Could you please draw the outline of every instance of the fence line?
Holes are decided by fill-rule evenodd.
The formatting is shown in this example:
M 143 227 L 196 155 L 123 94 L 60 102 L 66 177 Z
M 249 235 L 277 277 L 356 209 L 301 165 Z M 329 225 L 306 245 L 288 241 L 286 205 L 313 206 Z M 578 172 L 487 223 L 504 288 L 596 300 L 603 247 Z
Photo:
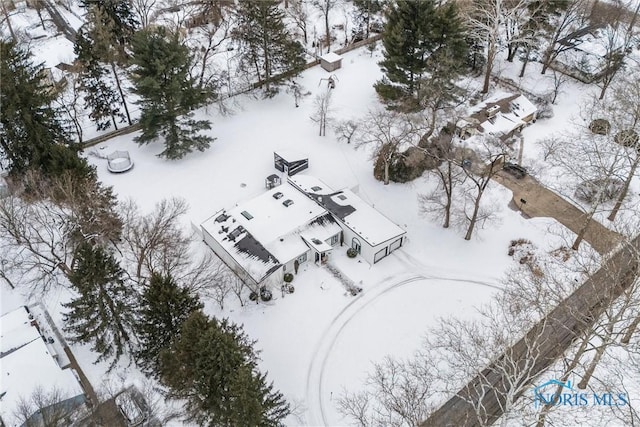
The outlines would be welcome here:
M 211 103 L 220 102 L 236 96 L 248 93 L 263 86 L 269 82 L 273 82 L 296 74 L 291 71 L 287 71 L 273 76 L 270 80 L 252 83 L 238 89 L 230 93 L 224 94 L 220 94 L 216 100 Z M 96 137 L 85 140 L 81 145 L 84 149 L 98 144 L 115 137 L 131 133 L 141 129 L 140 123 L 134 123 L 134 124 L 112 131 Z M 382 34 L 378 34 L 368 38 L 336 50 L 335 53 L 339 54 L 343 54 L 378 41 L 382 38 Z M 303 65 L 301 72 L 320 64 L 319 57 Z

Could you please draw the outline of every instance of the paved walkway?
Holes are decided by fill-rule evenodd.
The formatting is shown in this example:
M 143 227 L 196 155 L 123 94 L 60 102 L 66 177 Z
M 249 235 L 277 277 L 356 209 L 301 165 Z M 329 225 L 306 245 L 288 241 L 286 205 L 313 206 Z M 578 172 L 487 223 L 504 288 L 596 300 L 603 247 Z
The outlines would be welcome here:
M 64 350 L 66 354 L 70 361 L 70 367 L 75 370 L 79 378 L 81 384 L 83 388 L 88 399 L 88 403 L 90 407 L 95 407 L 99 402 L 97 395 L 90 382 L 79 365 L 75 357 L 68 346 L 65 345 Z
M 528 175 L 522 179 L 517 179 L 504 171 L 500 171 L 494 176 L 494 180 L 513 192 L 513 200 L 516 206 L 525 214 L 530 217 L 552 217 L 575 233 L 578 234 L 585 224 L 587 215 L 574 205 L 557 194 L 541 185 L 537 180 Z M 584 238 L 598 253 L 603 254 L 608 253 L 618 245 L 622 237 L 617 233 L 610 230 L 598 222 L 592 219 L 588 225 Z

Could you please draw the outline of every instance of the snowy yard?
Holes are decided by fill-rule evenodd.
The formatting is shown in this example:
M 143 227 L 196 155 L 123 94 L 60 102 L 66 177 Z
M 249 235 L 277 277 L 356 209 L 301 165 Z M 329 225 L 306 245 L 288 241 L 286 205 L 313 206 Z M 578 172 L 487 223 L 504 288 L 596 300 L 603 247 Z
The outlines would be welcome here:
M 332 262 L 364 291 L 355 297 L 348 294 L 342 284 L 325 269 L 309 262 L 302 265 L 294 281 L 295 293 L 285 296 L 276 291 L 272 302 L 242 306 L 232 300 L 223 311 L 211 300 L 205 300 L 207 313 L 241 323 L 260 351 L 261 367 L 295 409 L 286 425 L 343 425 L 349 422 L 338 413 L 336 402 L 343 390 L 360 390 L 373 364 L 388 355 L 401 358 L 410 356 L 420 347 L 424 334 L 441 317 L 473 318 L 478 307 L 491 299 L 508 269 L 517 264 L 506 254 L 511 240 L 528 239 L 541 251 L 548 252 L 567 244 L 557 223 L 549 218 L 525 219 L 510 206 L 511 192 L 492 181 L 484 198 L 496 202 L 498 220 L 477 231 L 472 241 L 464 241 L 461 230 L 447 229 L 420 214 L 418 196 L 437 184 L 426 175 L 410 183 L 384 185 L 373 178 L 371 153 L 337 141 L 332 128 L 338 120 L 361 119 L 367 112 L 381 107 L 372 84 L 383 76 L 377 64 L 382 58 L 379 47 L 373 54 L 363 48 L 344 55 L 341 69 L 328 74 L 318 66 L 305 71 L 298 80 L 305 95 L 296 108 L 293 95 L 284 91 L 269 100 L 242 95 L 225 101 L 225 114 L 214 104 L 196 112 L 196 117 L 212 120 L 211 136 L 217 138 L 208 151 L 192 153 L 180 161 L 169 161 L 156 157 L 163 150 L 162 141 L 141 147 L 132 141 L 138 133 L 120 136 L 85 151 L 89 161 L 97 167 L 100 180 L 113 188 L 121 202 L 131 198 L 147 213 L 162 199 L 176 197 L 186 199 L 190 208 L 183 227 L 197 226 L 220 209 L 229 208 L 264 192 L 264 179 L 275 172 L 272 153 L 276 150 L 294 150 L 308 156 L 310 167 L 301 173 L 315 176 L 335 189 L 356 188 L 358 195 L 406 231 L 408 243 L 372 267 L 360 258 L 348 259 L 345 246 L 332 251 Z M 524 162 L 545 185 L 559 183 L 546 181 L 540 141 L 580 121 L 578 104 L 598 88 L 570 81 L 563 86 L 552 119 L 542 119 L 525 129 Z M 142 382 L 143 374 L 123 359 L 111 373 L 106 372 L 108 364 L 92 364 L 96 357 L 87 346 L 70 345 L 77 359 L 96 390 L 106 383 Z M 495 70 L 537 94 L 548 94 L 552 77 L 539 78 L 539 64 L 531 63 L 524 80 L 518 81 L 519 61 L 512 64 L 501 62 Z M 71 61 L 70 43 L 61 37 L 33 43 L 33 53 L 51 67 L 62 61 Z M 329 113 L 329 131 L 325 137 L 318 136 L 318 125 L 309 118 L 315 113 L 315 96 L 326 91 L 328 77 L 334 73 L 337 78 Z M 108 173 L 105 156 L 119 150 L 128 151 L 136 167 L 123 174 Z M 42 300 L 58 325 L 62 324 L 61 305 L 72 297 L 67 289 L 54 289 Z M 4 313 L 26 303 L 25 297 L 3 287 L 0 311 Z M 21 25 L 38 33 L 37 16 L 29 12 Z M 630 205 L 639 201 L 640 181 L 635 178 Z M 84 137 L 95 136 L 93 126 Z M 211 250 L 202 243 L 201 251 Z M 131 112 L 137 117 L 137 106 Z
M 493 183 L 489 195 L 500 202 L 500 223 L 489 225 L 470 242 L 463 241 L 460 231 L 444 229 L 419 214 L 417 196 L 432 184 L 424 177 L 409 184 L 384 186 L 373 178 L 371 161 L 367 152 L 336 141 L 331 131 L 327 137 L 317 137 L 317 125 L 310 120 L 315 95 L 325 89 L 327 73 L 318 66 L 304 73 L 299 81 L 309 93 L 296 109 L 292 95 L 283 93 L 271 99 L 236 98 L 229 102 L 235 114 L 221 116 L 215 105 L 197 113 L 213 120 L 212 135 L 217 139 L 208 151 L 191 155 L 181 161 L 171 162 L 155 157 L 162 150 L 161 143 L 139 147 L 132 141 L 136 134 L 119 137 L 91 149 L 106 154 L 116 150 L 128 150 L 136 165 L 129 173 L 118 175 L 108 173 L 105 161 L 89 155 L 90 161 L 96 165 L 102 182 L 113 186 L 120 199 L 132 198 L 146 211 L 163 198 L 182 197 L 190 203 L 189 220 L 196 225 L 220 209 L 250 198 L 264 191 L 264 178 L 273 172 L 273 150 L 294 149 L 309 156 L 310 169 L 303 172 L 316 176 L 336 188 L 357 186 L 360 196 L 408 231 L 408 245 L 374 266 L 348 258 L 339 250 L 334 252 L 335 264 L 365 290 L 356 297 L 348 296 L 341 284 L 322 268 L 307 263 L 293 283 L 297 291 L 283 299 L 278 293 L 271 303 L 243 307 L 233 306 L 222 312 L 211 302 L 206 306 L 210 314 L 228 317 L 242 324 L 261 350 L 262 365 L 276 385 L 296 407 L 296 414 L 289 418 L 289 425 L 343 424 L 334 402 L 343 389 L 360 389 L 372 363 L 387 355 L 408 356 L 418 348 L 425 330 L 440 316 L 474 316 L 474 307 L 489 300 L 503 274 L 514 263 L 506 254 L 509 240 L 526 237 L 541 248 L 552 249 L 561 246 L 561 239 L 547 230 L 554 222 L 548 219 L 526 220 L 509 208 L 510 192 Z M 378 104 L 372 84 L 379 78 L 379 50 L 372 56 L 364 49 L 345 55 L 342 69 L 335 72 L 339 81 L 333 93 L 331 119 L 358 119 Z M 75 345 L 81 364 L 96 386 L 104 379 L 104 365 L 90 365 L 95 356 Z M 59 306 L 54 298 L 49 306 L 58 319 Z M 123 368 L 129 378 L 141 376 L 128 368 Z M 542 121 L 527 132 L 546 127 Z

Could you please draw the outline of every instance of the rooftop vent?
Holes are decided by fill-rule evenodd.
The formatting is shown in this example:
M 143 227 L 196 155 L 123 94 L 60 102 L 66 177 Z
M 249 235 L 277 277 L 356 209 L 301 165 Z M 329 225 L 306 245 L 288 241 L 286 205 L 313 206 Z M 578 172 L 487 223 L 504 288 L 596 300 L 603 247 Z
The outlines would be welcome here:
M 275 199 L 279 199 L 283 197 L 283 193 L 281 192 L 277 192 L 272 195 L 272 197 Z
M 321 245 L 322 243 L 322 241 L 318 240 L 320 239 L 314 238 L 312 239 L 311 239 L 313 243 L 317 245 Z
M 345 201 L 347 197 L 341 194 L 342 195 L 338 195 L 338 197 L 339 199 L 344 201 L 344 199 Z
M 294 203 L 291 199 L 288 199 L 284 201 L 283 204 L 286 207 L 288 207 Z
M 322 190 L 322 188 L 318 186 L 315 186 L 311 187 L 311 190 L 314 191 L 318 191 Z
M 493 117 L 498 113 L 500 109 L 499 105 L 494 105 L 486 109 L 486 111 L 488 115 L 488 117 Z
M 215 220 L 216 224 L 217 223 L 225 222 L 229 217 L 229 216 L 223 213 L 224 214 L 219 215 Z

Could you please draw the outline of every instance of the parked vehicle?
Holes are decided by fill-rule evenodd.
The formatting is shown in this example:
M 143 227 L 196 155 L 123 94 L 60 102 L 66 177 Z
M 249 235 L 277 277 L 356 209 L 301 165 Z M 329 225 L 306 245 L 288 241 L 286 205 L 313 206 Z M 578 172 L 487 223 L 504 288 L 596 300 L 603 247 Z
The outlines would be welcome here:
M 505 163 L 503 166 L 503 170 L 504 170 L 511 175 L 518 179 L 522 179 L 523 178 L 527 175 L 527 171 L 526 168 L 514 163 Z

